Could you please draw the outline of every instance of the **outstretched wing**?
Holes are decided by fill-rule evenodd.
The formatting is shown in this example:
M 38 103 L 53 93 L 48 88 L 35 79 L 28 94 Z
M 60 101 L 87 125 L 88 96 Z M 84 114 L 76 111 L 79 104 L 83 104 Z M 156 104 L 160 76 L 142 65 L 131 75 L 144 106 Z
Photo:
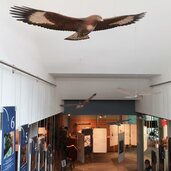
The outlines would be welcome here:
M 62 104 L 59 106 L 64 107 L 75 107 L 79 104 Z
M 128 25 L 134 23 L 145 16 L 145 13 L 139 13 L 141 14 L 130 15 L 120 16 L 111 18 L 105 19 L 97 24 L 96 28 L 93 30 L 95 31 L 108 29 L 120 26 Z
M 27 7 L 25 7 L 13 6 L 15 7 L 11 7 L 10 13 L 12 14 L 15 19 L 16 17 L 18 21 L 22 21 L 26 23 L 39 26 L 50 29 L 68 31 L 77 31 L 84 22 L 84 19 L 74 18 L 62 15 L 57 13 L 40 10 L 35 9 Z
M 90 101 L 90 100 L 96 96 L 96 93 L 94 93 L 94 94 L 87 99 L 88 100 L 83 101 L 83 105 L 84 105 Z

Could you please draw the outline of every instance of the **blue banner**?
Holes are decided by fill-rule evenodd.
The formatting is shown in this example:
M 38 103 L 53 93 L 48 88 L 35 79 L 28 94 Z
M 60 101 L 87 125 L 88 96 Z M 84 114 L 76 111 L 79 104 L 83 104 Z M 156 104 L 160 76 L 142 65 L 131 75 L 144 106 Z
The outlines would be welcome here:
M 27 171 L 28 169 L 28 142 L 29 126 L 28 124 L 21 126 L 21 129 L 19 133 L 19 138 L 20 150 L 19 148 L 20 156 L 20 160 L 18 161 L 20 165 L 20 171 Z
M 16 125 L 16 114 L 15 107 L 13 106 L 9 107 L 3 107 L 2 120 L 2 150 L 1 159 L 2 159 L 1 163 L 2 171 L 14 171 L 16 168 L 16 155 L 15 151 L 16 139 L 16 131 L 15 133 Z

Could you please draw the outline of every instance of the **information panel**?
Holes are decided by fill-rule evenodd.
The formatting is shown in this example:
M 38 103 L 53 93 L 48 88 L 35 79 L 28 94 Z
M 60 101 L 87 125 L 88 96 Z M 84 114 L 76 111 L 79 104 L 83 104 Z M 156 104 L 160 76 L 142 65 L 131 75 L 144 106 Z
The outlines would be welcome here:
M 137 144 L 137 125 L 135 124 L 131 124 L 131 145 L 132 145 L 136 146 Z
M 120 162 L 124 160 L 125 147 L 125 143 L 124 138 L 125 137 L 124 133 L 119 133 L 118 136 L 118 162 Z
M 83 135 L 84 133 L 84 141 L 85 155 L 90 155 L 92 152 L 93 145 L 92 147 L 93 138 L 92 140 L 93 130 L 91 129 L 83 129 L 82 132 Z
M 118 145 L 118 126 L 116 125 L 110 125 L 110 146 L 113 146 Z
M 107 132 L 106 128 L 94 128 L 93 131 L 93 152 L 96 153 L 106 153 L 107 151 Z
M 21 126 L 19 129 L 19 143 L 18 158 L 18 167 L 20 171 L 27 171 L 28 169 L 28 156 L 27 158 L 28 154 L 28 141 L 29 129 L 29 125 L 28 124 Z
M 9 107 L 3 107 L 2 116 L 2 133 L 1 154 L 1 170 L 4 171 L 14 171 L 14 170 L 16 167 L 16 161 L 15 148 L 16 140 L 15 136 L 16 132 L 15 133 L 16 123 L 16 113 L 14 105 Z

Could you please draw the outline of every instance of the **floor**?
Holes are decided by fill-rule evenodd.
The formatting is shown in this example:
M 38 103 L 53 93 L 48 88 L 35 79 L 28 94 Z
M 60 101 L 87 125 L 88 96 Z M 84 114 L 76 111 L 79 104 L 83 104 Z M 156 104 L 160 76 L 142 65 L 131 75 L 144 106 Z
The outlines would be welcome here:
M 137 166 L 136 165 L 137 161 L 136 160 L 136 149 L 132 150 L 132 148 L 129 152 L 129 149 L 125 154 L 125 160 L 120 163 L 118 163 L 118 154 L 113 152 L 102 154 L 93 154 L 90 156 L 86 157 L 85 163 L 84 164 L 77 162 L 75 165 L 75 169 L 74 167 L 73 171 L 136 171 Z

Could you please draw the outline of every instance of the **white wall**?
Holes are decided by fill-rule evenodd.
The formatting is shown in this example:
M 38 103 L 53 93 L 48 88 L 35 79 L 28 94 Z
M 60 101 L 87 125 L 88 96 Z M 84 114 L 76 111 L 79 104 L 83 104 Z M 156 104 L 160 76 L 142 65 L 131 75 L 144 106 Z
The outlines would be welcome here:
M 167 83 L 162 85 L 151 87 L 151 96 L 146 96 L 148 97 L 144 98 L 136 103 L 136 111 L 138 112 L 152 115 L 167 119 L 171 120 L 171 83 Z M 164 82 L 171 81 L 171 69 L 166 69 L 160 76 L 156 76 L 152 78 L 149 82 L 150 86 L 151 85 L 159 84 Z
M 136 103 L 136 111 L 142 113 L 153 115 L 161 118 L 165 118 L 171 120 L 171 83 L 167 83 L 169 84 L 166 84 L 154 87 L 151 88 L 151 96 L 147 96 L 147 97 L 142 99 Z
M 60 112 L 59 103 L 56 95 L 58 89 L 48 84 L 21 73 L 17 71 L 13 74 L 11 69 L 0 64 L 0 106 L 17 106 L 17 126 L 28 123 L 30 124 L 42 119 L 50 116 Z M 15 26 L 15 22 L 10 22 L 14 20 L 9 13 L 9 8 L 17 3 L 13 1 L 2 1 L 0 7 L 0 20 L 2 21 L 0 29 L 0 60 L 15 66 L 30 73 L 46 80 L 53 83 L 56 83 L 56 79 L 49 75 L 44 64 L 40 48 L 38 48 L 38 43 L 35 41 L 36 37 L 30 34 L 27 28 L 21 31 L 20 28 Z
M 148 96 L 144 96 L 139 100 L 136 101 L 136 112 L 142 113 L 146 114 L 153 115 L 152 110 L 152 96 L 150 95 Z
M 41 51 L 42 50 L 38 48 L 39 43 L 36 42 L 36 37 L 30 34 L 26 27 L 26 29 L 22 30 L 18 27 L 16 27 L 14 22 L 10 22 L 14 20 L 9 13 L 10 7 L 16 4 L 16 2 L 8 1 L 2 1 L 0 7 L 0 20 L 2 21 L 0 29 L 0 60 L 1 60 L 15 66 L 40 77 L 55 83 L 55 79 L 50 75 L 48 73 L 42 61 L 43 61 Z
M 0 106 L 16 106 L 17 108 L 16 113 L 17 127 L 20 125 L 26 124 L 30 124 L 58 113 L 62 111 L 60 110 L 59 106 L 59 102 L 57 102 L 57 91 L 56 87 L 50 85 L 44 82 L 36 80 L 35 78 L 26 75 L 16 71 L 13 74 L 12 69 L 0 65 Z

